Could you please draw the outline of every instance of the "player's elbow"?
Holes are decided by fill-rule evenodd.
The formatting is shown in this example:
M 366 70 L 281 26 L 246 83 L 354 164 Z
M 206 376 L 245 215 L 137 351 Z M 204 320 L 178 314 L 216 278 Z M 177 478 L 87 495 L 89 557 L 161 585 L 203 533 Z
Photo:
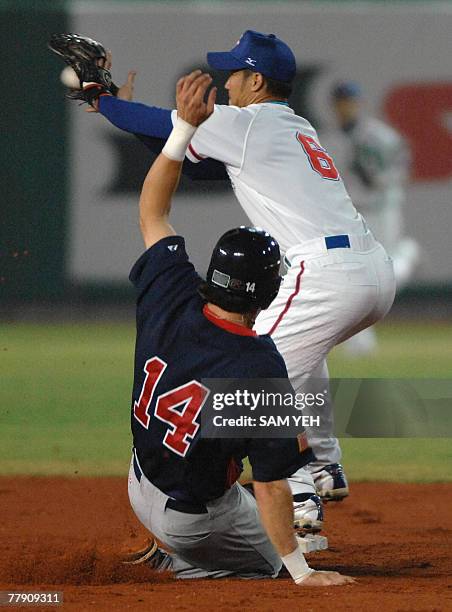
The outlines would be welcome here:
M 141 232 L 146 248 L 149 248 L 162 239 L 176 234 L 176 232 L 168 222 L 168 217 L 166 216 L 157 217 L 143 216 L 140 215 L 140 226 Z
M 158 225 L 158 220 L 151 217 L 149 215 L 143 214 L 142 215 L 140 211 L 139 224 L 141 233 L 144 241 L 147 247 L 149 241 L 149 237 L 153 234 L 153 231 L 156 225 Z

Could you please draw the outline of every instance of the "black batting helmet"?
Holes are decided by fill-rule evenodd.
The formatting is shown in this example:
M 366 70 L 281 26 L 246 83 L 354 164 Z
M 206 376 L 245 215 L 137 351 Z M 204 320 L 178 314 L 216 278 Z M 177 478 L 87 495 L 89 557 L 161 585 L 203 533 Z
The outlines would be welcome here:
M 240 313 L 245 313 L 255 309 L 266 309 L 276 296 L 281 282 L 280 269 L 280 253 L 279 246 L 276 240 L 266 232 L 258 228 L 240 226 L 225 233 L 218 241 L 213 251 L 205 283 L 201 285 L 199 291 L 202 297 L 228 311 Z

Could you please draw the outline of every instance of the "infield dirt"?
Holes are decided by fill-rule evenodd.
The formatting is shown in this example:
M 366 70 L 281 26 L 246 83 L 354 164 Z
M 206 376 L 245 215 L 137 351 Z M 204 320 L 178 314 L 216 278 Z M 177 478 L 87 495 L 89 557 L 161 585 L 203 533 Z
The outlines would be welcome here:
M 341 503 L 326 505 L 326 521 L 330 550 L 309 556 L 310 564 L 318 569 L 335 569 L 358 578 L 357 585 L 318 589 L 297 587 L 289 579 L 263 580 L 176 581 L 169 575 L 156 574 L 142 567 L 130 568 L 120 565 L 121 556 L 146 542 L 147 535 L 129 507 L 126 478 L 61 478 L 5 477 L 0 479 L 0 590 L 20 592 L 56 590 L 64 593 L 63 610 L 79 611 L 88 610 L 225 611 L 276 611 L 360 610 L 437 611 L 452 610 L 452 569 L 451 546 L 452 524 L 452 484 L 435 484 L 353 483 L 350 498 Z M 40 610 L 56 608 L 40 606 Z

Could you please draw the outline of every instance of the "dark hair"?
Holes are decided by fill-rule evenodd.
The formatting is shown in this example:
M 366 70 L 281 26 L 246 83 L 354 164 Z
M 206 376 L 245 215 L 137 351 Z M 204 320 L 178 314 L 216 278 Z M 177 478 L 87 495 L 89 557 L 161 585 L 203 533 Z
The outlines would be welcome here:
M 266 87 L 267 92 L 272 95 L 278 98 L 288 99 L 292 93 L 292 83 L 289 83 L 281 81 L 262 75 L 264 79 Z M 254 72 L 246 68 L 247 77 L 254 73 Z
M 270 78 L 264 76 L 267 89 L 267 92 L 279 98 L 289 98 L 292 92 L 292 83 L 283 82 Z

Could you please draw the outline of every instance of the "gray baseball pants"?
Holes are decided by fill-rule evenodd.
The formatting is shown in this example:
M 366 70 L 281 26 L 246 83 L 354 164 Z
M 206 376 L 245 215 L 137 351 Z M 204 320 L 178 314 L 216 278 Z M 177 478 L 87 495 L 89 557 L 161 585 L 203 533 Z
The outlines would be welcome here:
M 131 462 L 128 484 L 129 499 L 134 512 L 140 521 L 162 544 L 170 553 L 173 560 L 173 570 L 178 578 L 217 578 L 228 577 L 251 578 L 263 578 L 276 577 L 282 566 L 282 561 L 267 536 L 261 524 L 255 499 L 244 487 L 236 483 L 219 498 L 205 504 L 207 512 L 203 514 L 190 514 L 165 507 L 169 497 L 157 488 L 142 474 L 139 481 Z

